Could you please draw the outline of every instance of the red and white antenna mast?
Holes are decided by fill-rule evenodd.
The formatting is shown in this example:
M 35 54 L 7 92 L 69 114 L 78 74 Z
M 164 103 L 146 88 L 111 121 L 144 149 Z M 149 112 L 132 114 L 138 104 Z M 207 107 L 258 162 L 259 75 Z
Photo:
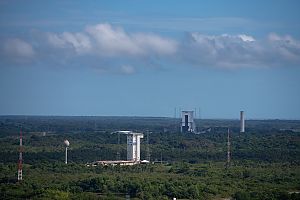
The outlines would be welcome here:
M 22 181 L 22 165 L 23 159 L 22 155 L 23 151 L 22 136 L 22 132 L 20 129 L 20 139 L 19 154 L 18 169 L 18 181 Z
M 230 164 L 231 158 L 231 156 L 230 153 L 231 155 L 230 150 L 231 150 L 230 145 L 230 131 L 228 127 L 227 138 L 227 166 L 231 165 Z

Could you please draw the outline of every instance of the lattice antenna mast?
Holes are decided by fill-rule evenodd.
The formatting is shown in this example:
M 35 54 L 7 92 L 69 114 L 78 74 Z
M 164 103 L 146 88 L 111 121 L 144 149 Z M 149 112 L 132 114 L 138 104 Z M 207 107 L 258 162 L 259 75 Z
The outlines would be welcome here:
M 150 153 L 149 140 L 149 131 L 147 131 L 147 155 L 146 156 L 148 161 L 150 162 Z
M 20 140 L 19 149 L 19 153 L 18 168 L 18 181 L 22 181 L 22 167 L 23 159 L 22 155 L 23 151 L 22 136 L 22 132 L 20 129 Z
M 117 153 L 116 159 L 119 160 L 120 160 L 120 134 L 118 131 L 118 140 Z
M 227 166 L 231 165 L 230 164 L 231 159 L 230 146 L 231 145 L 230 142 L 230 132 L 228 127 L 227 140 Z

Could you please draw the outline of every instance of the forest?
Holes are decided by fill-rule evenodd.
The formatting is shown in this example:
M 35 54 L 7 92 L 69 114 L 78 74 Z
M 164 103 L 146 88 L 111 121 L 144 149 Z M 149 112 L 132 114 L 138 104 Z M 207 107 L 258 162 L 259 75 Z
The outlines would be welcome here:
M 239 120 L 228 120 L 196 119 L 198 134 L 180 133 L 180 119 L 160 117 L 96 117 L 92 116 L 82 117 L 30 116 L 0 116 L 0 199 L 174 199 L 234 199 L 238 200 L 257 199 L 285 199 L 289 200 L 300 199 L 300 121 L 294 120 L 246 120 L 246 133 L 239 133 Z M 131 166 L 92 166 L 88 164 L 98 160 L 115 160 L 119 157 L 126 160 L 126 136 L 111 133 L 118 130 L 132 130 L 144 133 L 144 137 L 141 142 L 141 158 L 145 159 L 149 153 L 151 163 Z M 17 181 L 17 167 L 19 152 L 19 136 L 21 130 L 23 135 L 23 181 Z M 227 131 L 228 127 L 230 131 L 230 140 L 231 162 L 227 165 Z M 64 163 L 65 147 L 63 142 L 66 138 L 70 141 L 68 164 Z

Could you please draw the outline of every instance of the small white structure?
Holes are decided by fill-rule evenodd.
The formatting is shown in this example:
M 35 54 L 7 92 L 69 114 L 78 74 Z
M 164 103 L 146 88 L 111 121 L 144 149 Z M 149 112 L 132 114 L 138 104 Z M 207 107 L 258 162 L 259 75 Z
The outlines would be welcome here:
M 68 148 L 70 144 L 71 143 L 67 140 L 64 140 L 64 143 L 66 147 L 65 148 L 65 164 L 67 164 L 67 154 Z
M 245 131 L 245 122 L 244 111 L 240 111 L 240 133 L 244 133 Z
M 194 133 L 196 130 L 196 128 L 194 120 L 194 111 L 182 111 L 182 115 L 181 128 L 181 132 L 184 133 L 189 132 Z

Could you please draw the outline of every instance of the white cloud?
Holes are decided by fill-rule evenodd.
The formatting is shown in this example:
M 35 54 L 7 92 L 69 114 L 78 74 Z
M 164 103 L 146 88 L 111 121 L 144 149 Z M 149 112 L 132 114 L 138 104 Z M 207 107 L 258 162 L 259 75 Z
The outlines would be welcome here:
M 95 50 L 96 49 L 100 55 L 108 55 L 113 56 L 118 55 L 141 56 L 162 55 L 166 55 L 175 53 L 177 48 L 177 44 L 174 40 L 161 37 L 157 35 L 151 34 L 140 33 L 136 34 L 129 34 L 125 32 L 122 28 L 118 27 L 113 27 L 108 24 L 99 24 L 94 26 L 90 26 L 86 28 L 86 32 L 90 34 L 91 38 L 96 42 Z
M 133 35 L 135 43 L 146 51 L 149 52 L 160 55 L 171 55 L 177 52 L 177 42 L 173 41 L 173 40 L 160 37 L 156 35 L 150 34 L 137 34 Z
M 134 42 L 121 28 L 117 28 L 113 29 L 109 24 L 99 24 L 95 26 L 89 26 L 86 30 L 90 35 L 96 42 L 96 50 L 97 48 L 99 54 L 104 55 L 108 55 L 129 54 L 134 55 L 141 54 L 142 49 L 140 49 L 138 45 L 134 43 Z
M 120 69 L 120 72 L 123 74 L 128 74 L 126 75 L 134 74 L 136 72 L 134 67 L 133 67 L 129 65 L 122 65 Z
M 295 62 L 299 63 L 300 61 L 300 41 L 299 41 L 288 35 L 282 36 L 280 36 L 274 33 L 270 33 L 268 37 L 269 43 L 270 48 L 273 50 L 273 55 L 277 61 L 280 59 L 280 61 L 291 62 Z
M 213 66 L 229 68 L 248 67 L 262 67 L 260 66 L 268 67 L 278 65 L 295 64 L 299 64 L 300 60 L 300 47 L 299 42 L 290 36 L 286 36 L 282 37 L 272 33 L 267 39 L 261 40 L 257 40 L 252 36 L 243 34 L 237 35 L 230 35 L 226 34 L 220 35 L 205 35 L 198 33 L 189 33 L 185 41 L 182 43 L 181 48 L 180 56 L 184 62 L 194 63 L 194 65 L 205 66 Z
M 61 34 L 49 33 L 48 32 L 47 37 L 49 44 L 56 48 L 67 49 L 73 49 L 76 53 L 81 54 L 87 53 L 91 51 L 92 49 L 92 47 L 90 39 L 88 36 L 82 33 L 75 33 L 65 32 Z
M 251 36 L 243 34 L 239 35 L 238 36 L 245 42 L 252 42 L 256 40 Z
M 96 24 L 98 25 L 88 26 L 80 32 L 44 33 L 39 32 L 38 37 L 32 37 L 30 42 L 16 38 L 5 40 L 0 45 L 0 54 L 1 60 L 22 62 L 35 60 L 41 63 L 56 63 L 53 65 L 84 66 L 89 66 L 93 68 L 105 69 L 105 71 L 118 72 L 125 74 L 130 74 L 135 73 L 137 68 L 131 66 L 146 66 L 161 65 L 161 63 L 167 63 L 172 67 L 172 63 L 180 61 L 185 65 L 193 65 L 204 67 L 236 68 L 245 67 L 264 67 L 277 66 L 296 65 L 300 65 L 300 41 L 288 35 L 283 36 L 273 33 L 269 34 L 266 38 L 256 38 L 248 34 L 243 33 L 235 35 L 226 34 L 216 35 L 207 35 L 196 32 L 187 33 L 185 38 L 176 40 L 169 37 L 163 37 L 157 34 L 141 32 L 137 33 L 128 32 L 124 31 L 121 27 L 113 26 L 109 24 Z
M 7 39 L 4 43 L 2 50 L 5 56 L 9 59 L 13 61 L 20 62 L 24 62 L 30 60 L 35 57 L 35 52 L 32 46 L 28 43 L 27 42 L 17 38 L 12 38 L 14 39 Z
M 89 26 L 81 32 L 73 33 L 68 32 L 64 32 L 60 34 L 52 33 L 47 33 L 47 40 L 51 47 L 60 50 L 72 50 L 78 54 L 84 54 L 97 55 L 102 57 L 125 56 L 135 57 L 152 56 L 158 56 L 171 55 L 175 53 L 177 49 L 177 42 L 173 40 L 168 38 L 164 38 L 154 34 L 142 33 L 137 33 L 129 34 L 125 32 L 122 28 L 118 27 L 113 27 L 109 24 L 98 24 L 93 26 Z

